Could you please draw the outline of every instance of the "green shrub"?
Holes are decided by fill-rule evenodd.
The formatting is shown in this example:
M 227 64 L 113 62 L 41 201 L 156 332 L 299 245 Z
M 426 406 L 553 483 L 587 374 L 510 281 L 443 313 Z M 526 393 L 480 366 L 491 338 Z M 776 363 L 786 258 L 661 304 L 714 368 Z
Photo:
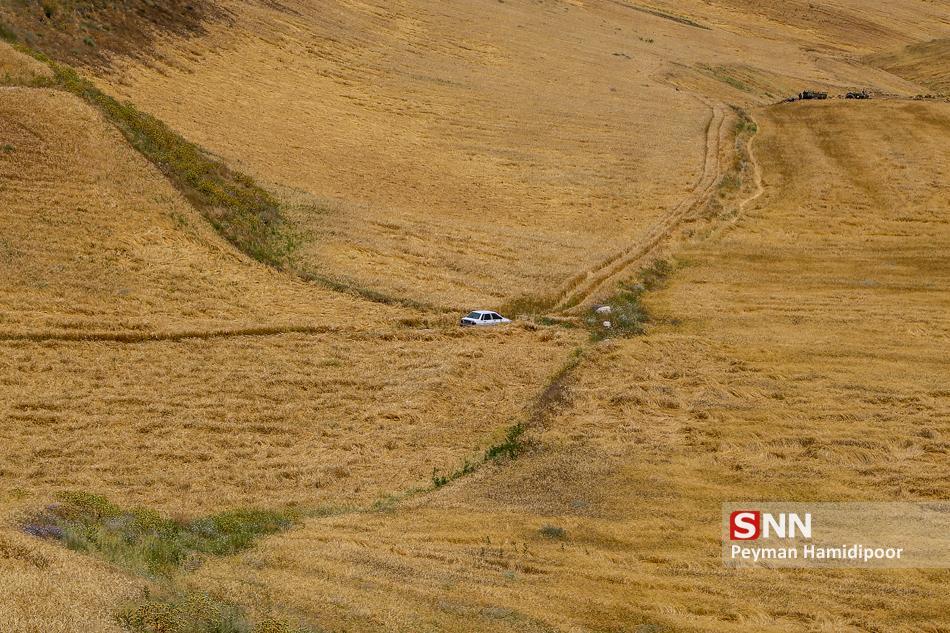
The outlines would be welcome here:
M 547 316 L 541 316 L 536 319 L 536 321 L 539 325 L 548 326 L 555 326 L 567 329 L 577 329 L 579 326 L 575 320 L 564 318 L 555 318 Z
M 453 481 L 471 473 L 475 471 L 477 464 L 466 459 L 463 466 L 448 474 L 444 475 L 439 474 L 438 469 L 433 469 L 432 480 L 433 488 L 437 489 L 442 487 Z
M 595 340 L 619 336 L 630 336 L 643 334 L 650 317 L 641 299 L 646 292 L 660 288 L 665 284 L 673 269 L 672 263 L 663 259 L 657 259 L 640 271 L 639 281 L 623 283 L 619 287 L 617 293 L 604 304 L 610 308 L 610 313 L 602 315 L 596 312 L 596 308 L 592 308 L 585 321 Z
M 4 24 L 0 22 L 0 39 L 4 40 L 8 42 L 13 43 L 17 42 L 18 40 L 16 33 L 11 29 Z
M 53 504 L 28 520 L 24 526 L 25 531 L 36 536 L 60 539 L 70 549 L 97 555 L 119 565 L 154 577 L 168 576 L 183 565 L 198 565 L 203 555 L 230 555 L 250 548 L 258 537 L 288 529 L 296 519 L 293 513 L 251 509 L 232 510 L 194 520 L 179 520 L 167 518 L 152 510 L 140 508 L 124 510 L 100 496 L 82 492 L 71 492 L 61 495 L 59 503 Z
M 642 296 L 646 289 L 642 283 L 620 285 L 619 291 L 605 304 L 611 308 L 610 314 L 602 315 L 593 310 L 586 320 L 588 327 L 591 331 L 593 338 L 597 340 L 617 336 L 641 335 L 645 332 L 645 323 L 650 319 L 641 301 Z
M 498 459 L 503 457 L 516 458 L 524 449 L 523 437 L 527 429 L 524 423 L 519 423 L 509 428 L 503 441 L 495 444 L 486 449 L 484 457 L 486 461 Z
M 538 529 L 542 537 L 553 539 L 565 539 L 567 534 L 564 528 L 557 526 L 547 524 Z
M 666 282 L 673 270 L 673 265 L 668 261 L 664 259 L 656 259 L 651 264 L 640 271 L 641 282 L 646 290 L 654 290 L 663 286 Z

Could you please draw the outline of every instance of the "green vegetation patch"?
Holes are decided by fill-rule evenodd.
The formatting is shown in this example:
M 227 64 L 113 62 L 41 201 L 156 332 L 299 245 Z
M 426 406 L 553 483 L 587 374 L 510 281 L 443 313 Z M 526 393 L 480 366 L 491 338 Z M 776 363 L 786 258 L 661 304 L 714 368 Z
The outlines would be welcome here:
M 211 0 L 8 0 L 0 3 L 0 37 L 10 40 L 17 39 L 43 51 L 57 59 L 89 66 L 107 67 L 115 57 L 124 56 L 142 59 L 151 59 L 159 55 L 156 45 L 164 35 L 172 34 L 180 37 L 191 37 L 205 34 L 205 23 L 229 19 L 227 11 Z
M 277 200 L 248 176 L 233 170 L 208 155 L 203 149 L 181 137 L 160 120 L 139 110 L 129 103 L 122 103 L 104 93 L 70 67 L 43 58 L 52 68 L 59 86 L 76 95 L 102 112 L 122 133 L 131 145 L 158 167 L 206 217 L 220 233 L 239 249 L 263 263 L 279 267 L 285 264 L 297 241 L 284 218 Z
M 70 549 L 96 555 L 130 570 L 153 577 L 167 577 L 180 568 L 193 569 L 208 555 L 229 555 L 248 549 L 261 536 L 283 531 L 291 527 L 298 518 L 295 513 L 253 509 L 232 510 L 200 518 L 187 520 L 166 518 L 153 510 L 140 508 L 122 509 L 101 496 L 80 492 L 70 492 L 61 494 L 59 502 L 50 505 L 23 523 L 23 531 L 38 537 L 60 540 Z
M 542 425 L 549 415 L 568 402 L 568 384 L 571 373 L 580 363 L 584 356 L 584 347 L 577 347 L 566 363 L 552 376 L 544 390 L 537 397 L 526 420 L 517 423 L 507 428 L 504 438 L 487 447 L 481 457 L 473 461 L 466 460 L 461 467 L 445 475 L 439 473 L 438 469 L 433 469 L 432 480 L 432 489 L 437 489 L 475 471 L 481 464 L 508 459 L 515 459 L 530 448 L 530 441 L 527 435 L 529 429 Z
M 526 423 L 520 422 L 507 429 L 504 438 L 486 448 L 480 459 L 473 461 L 466 459 L 462 466 L 443 475 L 438 469 L 433 469 L 432 476 L 432 489 L 439 489 L 454 481 L 474 472 L 480 464 L 503 459 L 515 459 L 528 447 L 524 437 L 528 428 Z
M 118 129 L 132 146 L 156 166 L 189 201 L 209 220 L 216 230 L 237 248 L 258 261 L 279 268 L 285 268 L 300 239 L 285 218 L 278 200 L 248 176 L 231 169 L 199 146 L 186 140 L 160 120 L 138 109 L 130 103 L 122 103 L 99 89 L 70 66 L 62 64 L 27 46 L 14 44 L 16 49 L 45 63 L 54 71 L 53 81 L 41 80 L 44 84 L 70 92 L 98 110 Z
M 735 140 L 735 151 L 731 162 L 718 184 L 720 198 L 741 191 L 743 186 L 750 178 L 750 172 L 754 169 L 749 151 L 749 141 L 758 131 L 756 123 L 751 118 L 746 111 L 741 108 L 732 106 L 737 118 L 733 132 Z
M 484 457 L 485 461 L 495 460 L 502 458 L 516 458 L 525 448 L 523 437 L 527 429 L 525 423 L 519 423 L 509 428 L 506 433 L 505 438 L 501 441 L 488 447 L 485 452 Z
M 550 539 L 562 540 L 567 537 L 567 533 L 565 529 L 559 526 L 547 524 L 539 528 L 539 534 L 544 537 Z
M 645 326 L 650 320 L 650 315 L 641 301 L 645 293 L 663 286 L 674 268 L 668 260 L 658 259 L 641 270 L 637 281 L 621 283 L 617 292 L 605 303 L 592 308 L 585 321 L 595 340 L 624 336 L 642 335 L 645 331 Z

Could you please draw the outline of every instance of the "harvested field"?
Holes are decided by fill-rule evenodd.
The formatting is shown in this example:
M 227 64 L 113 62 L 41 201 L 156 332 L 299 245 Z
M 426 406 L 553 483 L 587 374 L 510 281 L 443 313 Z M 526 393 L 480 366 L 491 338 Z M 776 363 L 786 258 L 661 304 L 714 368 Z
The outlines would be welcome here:
M 0 154 L 0 219 L 5 227 L 0 240 L 0 253 L 7 279 L 0 291 L 0 337 L 29 333 L 41 338 L 67 332 L 168 331 L 250 326 L 320 325 L 341 328 L 388 319 L 378 307 L 298 282 L 235 254 L 162 176 L 90 108 L 64 92 L 23 88 L 0 90 L 0 132 L 8 149 Z
M 766 190 L 733 225 L 685 250 L 669 288 L 652 297 L 650 308 L 682 323 L 662 326 L 644 339 L 603 343 L 578 369 L 570 385 L 569 404 L 534 432 L 538 450 L 512 464 L 482 472 L 392 514 L 311 520 L 300 532 L 271 540 L 260 552 L 210 566 L 195 578 L 198 584 L 220 583 L 249 604 L 280 594 L 315 623 L 358 630 L 608 630 L 614 623 L 668 630 L 941 630 L 946 571 L 726 571 L 719 559 L 719 505 L 726 499 L 853 500 L 941 499 L 947 494 L 950 397 L 944 386 L 950 337 L 946 255 L 950 233 L 941 182 L 950 158 L 940 148 L 950 113 L 944 104 L 878 101 L 857 109 L 837 103 L 774 107 L 758 114 L 762 130 L 757 147 Z M 894 165 L 889 180 L 873 177 L 898 155 L 906 170 Z M 832 142 L 846 133 L 854 146 Z
M 944 38 L 909 45 L 898 51 L 870 56 L 866 61 L 871 65 L 879 67 L 908 80 L 916 82 L 930 91 L 945 96 L 950 95 L 950 38 Z
M 380 496 L 428 483 L 434 468 L 450 470 L 475 455 L 521 415 L 537 389 L 562 364 L 581 336 L 562 330 L 539 332 L 523 326 L 482 334 L 430 328 L 420 313 L 382 306 L 295 280 L 234 253 L 143 158 L 134 153 L 90 108 L 59 91 L 17 88 L 0 91 L 0 122 L 14 150 L 0 156 L 4 216 L 3 259 L 9 282 L 4 286 L 2 400 L 5 481 L 12 486 L 45 494 L 72 486 L 112 492 L 120 499 L 180 512 L 253 503 L 323 505 L 368 503 Z M 298 481 L 297 493 L 288 494 L 287 481 Z M 400 467 L 381 455 L 399 456 Z
M 747 1 L 510 0 L 486 3 L 427 0 L 214 0 L 184 3 L 29 2 L 0 6 L 0 34 L 70 64 L 106 93 L 159 118 L 148 125 L 176 140 L 148 159 L 60 73 L 0 42 L 0 632 L 279 633 L 418 631 L 945 631 L 947 570 L 728 569 L 719 558 L 723 501 L 912 501 L 946 499 L 950 493 L 948 358 L 950 354 L 950 105 L 939 95 L 946 80 L 947 5 L 926 0 Z M 174 153 L 181 147 L 207 158 L 237 183 L 255 187 L 301 243 L 287 260 L 248 258 L 212 227 L 230 195 L 212 177 L 202 208 L 175 170 L 195 167 Z M 516 322 L 501 328 L 459 328 L 457 319 L 472 308 L 501 309 Z M 806 88 L 830 93 L 827 101 L 780 103 Z M 874 93 L 869 101 L 834 98 L 858 88 Z
M 159 50 L 166 63 L 119 62 L 100 80 L 111 90 L 125 96 L 266 183 L 274 183 L 297 210 L 293 217 L 310 237 L 300 254 L 303 268 L 377 291 L 456 309 L 501 304 L 521 296 L 543 296 L 641 238 L 692 192 L 705 171 L 703 142 L 713 109 L 703 94 L 749 103 L 774 101 L 811 77 L 828 86 L 872 85 L 886 90 L 911 91 L 910 83 L 877 69 L 842 65 L 830 56 L 814 57 L 797 49 L 800 30 L 771 18 L 748 21 L 747 7 L 718 8 L 710 17 L 729 26 L 706 31 L 614 3 L 500 3 L 485 7 L 413 0 L 379 5 L 342 3 L 333 10 L 304 4 L 286 12 L 270 6 L 225 3 L 234 21 L 208 25 L 209 35 L 195 40 L 172 40 Z M 834 8 L 837 30 L 859 25 L 889 45 L 908 38 L 878 24 L 881 15 Z M 742 63 L 757 77 L 752 95 L 706 73 L 703 67 Z M 704 19 L 709 7 L 669 12 Z M 782 53 L 780 65 L 774 65 L 777 45 Z
M 565 334 L 543 337 L 526 330 L 515 329 L 495 334 L 454 336 L 433 332 L 397 336 L 348 334 L 255 336 L 140 343 L 4 343 L 0 413 L 10 424 L 2 430 L 3 478 L 8 485 L 39 492 L 76 488 L 100 491 L 124 503 L 132 502 L 178 513 L 248 505 L 365 506 L 387 495 L 430 484 L 433 470 L 448 471 L 475 457 L 507 427 L 520 419 L 538 387 L 556 370 L 577 338 Z

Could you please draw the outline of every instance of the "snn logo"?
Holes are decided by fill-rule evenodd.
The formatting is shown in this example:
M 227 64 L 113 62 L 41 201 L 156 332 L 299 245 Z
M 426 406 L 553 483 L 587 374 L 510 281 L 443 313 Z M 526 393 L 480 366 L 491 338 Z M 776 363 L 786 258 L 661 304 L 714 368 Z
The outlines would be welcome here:
M 804 519 L 796 513 L 763 513 L 757 510 L 739 510 L 731 513 L 729 523 L 731 540 L 755 540 L 761 538 L 794 538 L 798 536 L 809 539 L 812 537 L 811 520 L 811 513 L 805 513 Z

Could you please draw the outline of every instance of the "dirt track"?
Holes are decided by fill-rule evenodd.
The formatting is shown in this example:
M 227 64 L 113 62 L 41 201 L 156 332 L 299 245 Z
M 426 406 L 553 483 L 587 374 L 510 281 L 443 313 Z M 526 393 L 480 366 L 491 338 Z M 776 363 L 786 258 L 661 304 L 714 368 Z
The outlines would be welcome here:
M 661 316 L 682 321 L 640 338 L 608 342 L 589 355 L 572 377 L 566 402 L 532 434 L 535 450 L 512 463 L 490 468 L 388 514 L 343 516 L 313 521 L 295 535 L 269 543 L 260 556 L 224 561 L 199 573 L 207 587 L 226 578 L 229 593 L 253 604 L 265 594 L 292 593 L 291 605 L 332 626 L 384 631 L 425 627 L 460 631 L 607 630 L 617 622 L 687 631 L 811 631 L 817 625 L 840 630 L 941 630 L 946 572 L 918 570 L 896 572 L 725 570 L 718 557 L 721 500 L 766 498 L 839 500 L 940 498 L 950 474 L 946 457 L 950 396 L 943 385 L 950 333 L 946 253 L 950 251 L 947 202 L 940 177 L 950 165 L 941 147 L 950 129 L 950 112 L 945 104 L 883 101 L 869 104 L 833 103 L 780 105 L 757 113 L 762 128 L 756 146 L 763 188 L 726 231 L 715 233 L 678 254 L 688 263 L 650 303 Z M 898 160 L 908 167 L 884 179 L 880 170 Z M 561 540 L 543 536 L 543 525 L 564 529 Z M 861 142 L 842 146 L 832 141 L 846 131 Z
M 601 294 L 610 294 L 616 284 L 631 273 L 631 267 L 645 259 L 663 241 L 670 238 L 672 234 L 709 196 L 722 174 L 722 153 L 721 144 L 726 135 L 725 124 L 728 119 L 726 105 L 719 103 L 709 105 L 710 117 L 706 128 L 705 149 L 701 174 L 689 194 L 682 200 L 665 216 L 649 228 L 631 245 L 612 255 L 600 264 L 577 277 L 562 290 L 557 293 L 560 299 L 553 309 L 564 312 L 569 310 L 575 312 L 589 308 L 589 303 Z

